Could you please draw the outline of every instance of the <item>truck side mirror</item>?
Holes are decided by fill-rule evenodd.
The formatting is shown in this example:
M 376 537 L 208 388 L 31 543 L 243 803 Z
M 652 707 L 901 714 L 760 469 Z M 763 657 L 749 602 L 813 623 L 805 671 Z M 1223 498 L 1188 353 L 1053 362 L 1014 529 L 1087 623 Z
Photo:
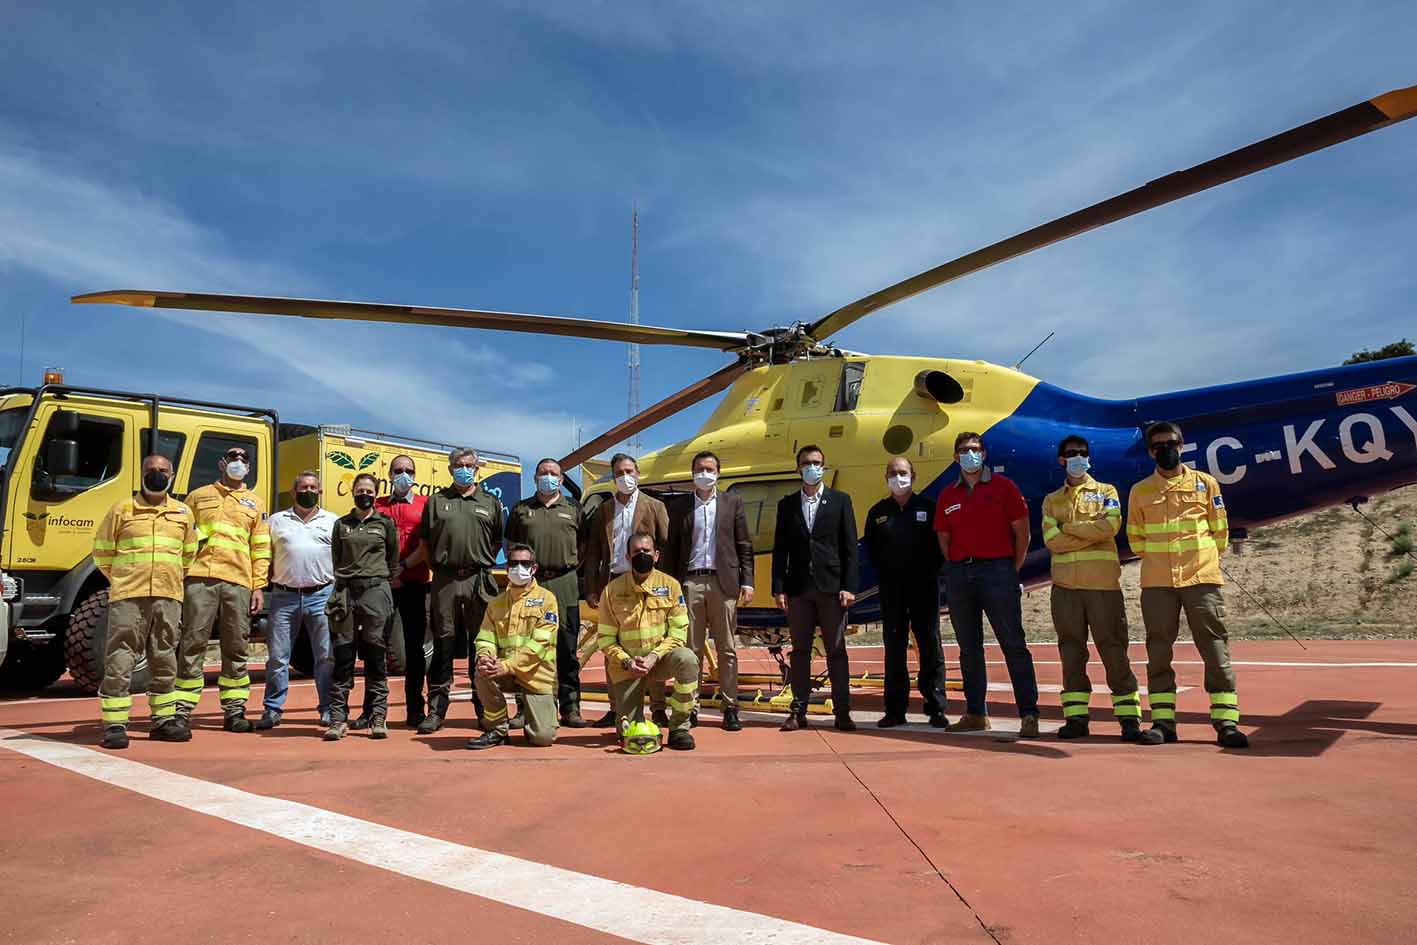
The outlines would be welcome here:
M 69 476 L 77 476 L 79 465 L 79 444 L 74 439 L 51 439 L 46 444 L 45 462 L 46 470 L 50 477 Z
M 53 413 L 48 429 L 49 436 L 63 438 L 72 437 L 79 432 L 80 424 L 80 413 L 70 410 L 60 410 Z

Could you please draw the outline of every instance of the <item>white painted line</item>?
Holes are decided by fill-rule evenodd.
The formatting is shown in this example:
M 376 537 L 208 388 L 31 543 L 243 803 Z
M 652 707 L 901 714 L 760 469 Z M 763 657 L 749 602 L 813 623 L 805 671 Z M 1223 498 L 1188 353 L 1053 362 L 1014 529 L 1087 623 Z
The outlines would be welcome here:
M 0 747 L 129 791 L 381 869 L 622 938 L 653 945 L 721 945 L 725 942 L 779 945 L 877 945 L 881 943 L 768 916 L 715 905 L 409 832 L 287 800 L 259 795 L 11 729 L 0 729 Z M 546 940 L 557 940 L 564 935 L 548 930 Z

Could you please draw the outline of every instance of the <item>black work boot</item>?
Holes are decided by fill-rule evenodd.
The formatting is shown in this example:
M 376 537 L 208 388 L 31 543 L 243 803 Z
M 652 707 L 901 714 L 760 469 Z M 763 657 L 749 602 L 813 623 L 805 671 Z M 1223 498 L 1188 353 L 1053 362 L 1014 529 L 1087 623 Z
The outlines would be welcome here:
M 372 724 L 372 717 L 368 715 L 361 713 L 361 715 L 349 723 L 349 728 L 356 731 L 365 730 L 370 728 Z
M 1165 743 L 1174 743 L 1178 741 L 1178 736 L 1174 727 L 1168 726 L 1155 722 L 1152 727 L 1139 733 L 1138 744 L 1147 745 L 1155 745 Z
M 835 715 L 834 726 L 838 731 L 851 732 L 857 730 L 857 726 L 848 711 L 838 711 Z
M 107 749 L 126 749 L 130 743 L 124 725 L 111 725 L 105 727 L 100 746 Z
M 149 734 L 149 740 L 167 742 L 187 742 L 191 740 L 191 733 L 189 728 L 174 716 L 162 720 L 152 727 Z
M 238 733 L 249 733 L 252 729 L 252 723 L 245 718 L 244 708 L 227 711 L 224 715 L 223 726 L 224 731 Z
M 879 728 L 889 728 L 896 727 L 907 724 L 907 717 L 903 714 L 886 713 L 876 723 Z
M 722 726 L 723 730 L 733 732 L 741 731 L 743 727 L 742 723 L 739 717 L 739 712 L 737 707 L 733 705 L 728 705 L 723 708 L 723 719 Z
M 472 750 L 483 750 L 493 748 L 502 745 L 509 739 L 497 730 L 492 730 L 470 740 L 465 744 L 465 748 Z
M 1217 745 L 1228 748 L 1245 748 L 1249 747 L 1248 737 L 1233 724 L 1228 724 L 1217 727 Z
M 789 715 L 780 728 L 781 731 L 794 731 L 808 728 L 806 703 L 793 702 L 790 707 Z
M 430 713 L 417 725 L 416 734 L 425 735 L 435 733 L 442 727 L 443 721 L 442 716 L 436 713 Z
M 266 710 L 258 720 L 254 723 L 253 728 L 260 731 L 269 730 L 279 725 L 282 717 L 282 713 Z
M 1125 718 L 1120 721 L 1121 729 L 1121 740 L 1124 742 L 1139 742 L 1141 737 L 1141 729 L 1139 720 L 1135 718 Z
M 694 750 L 695 746 L 695 740 L 691 733 L 685 730 L 674 730 L 669 733 L 667 741 L 667 745 L 668 749 L 685 751 Z
M 1057 733 L 1058 738 L 1068 740 L 1089 736 L 1089 725 L 1088 720 L 1076 717 L 1067 719 Z

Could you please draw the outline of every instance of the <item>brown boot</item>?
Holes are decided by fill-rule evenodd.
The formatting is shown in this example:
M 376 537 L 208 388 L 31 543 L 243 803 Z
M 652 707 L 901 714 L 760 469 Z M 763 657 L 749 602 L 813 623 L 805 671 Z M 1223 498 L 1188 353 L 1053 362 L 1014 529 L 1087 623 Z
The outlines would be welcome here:
M 947 731 L 951 733 L 961 733 L 990 730 L 992 726 L 988 716 L 964 713 L 958 721 L 949 725 Z

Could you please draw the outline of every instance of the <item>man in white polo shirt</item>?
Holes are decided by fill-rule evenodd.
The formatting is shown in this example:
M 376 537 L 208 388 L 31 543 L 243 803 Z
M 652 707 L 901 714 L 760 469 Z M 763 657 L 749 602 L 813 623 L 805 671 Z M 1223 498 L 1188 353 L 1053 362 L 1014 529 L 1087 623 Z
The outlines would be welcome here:
M 321 487 L 318 473 L 306 470 L 296 476 L 292 489 L 293 507 L 269 516 L 272 551 L 272 570 L 267 601 L 269 610 L 263 715 L 253 726 L 260 731 L 279 725 L 288 690 L 289 661 L 293 642 L 304 625 L 314 653 L 314 671 L 321 724 L 327 724 L 333 676 L 333 651 L 325 607 L 332 589 L 333 565 L 331 548 L 332 530 L 339 517 L 319 506 Z

